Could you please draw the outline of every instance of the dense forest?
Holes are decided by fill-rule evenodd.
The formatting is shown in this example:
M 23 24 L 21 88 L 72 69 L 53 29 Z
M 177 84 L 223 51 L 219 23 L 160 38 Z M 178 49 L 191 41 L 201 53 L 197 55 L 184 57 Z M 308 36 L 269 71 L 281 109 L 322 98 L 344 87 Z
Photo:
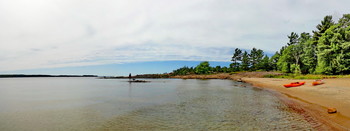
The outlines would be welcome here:
M 272 56 L 268 57 L 263 50 L 254 48 L 249 51 L 236 48 L 234 51 L 232 58 L 232 64 L 228 67 L 222 67 L 218 66 L 214 67 L 210 66 L 209 61 L 201 62 L 197 67 L 183 67 L 173 71 L 174 75 L 202 74 L 221 73 L 241 71 L 280 71 L 285 73 L 306 74 L 324 74 L 328 75 L 349 74 L 350 72 L 350 14 L 344 14 L 336 23 L 331 16 L 325 16 L 321 23 L 316 26 L 316 30 L 312 31 L 312 34 L 304 32 L 300 33 L 300 34 L 293 32 L 288 36 L 289 40 L 283 47 Z

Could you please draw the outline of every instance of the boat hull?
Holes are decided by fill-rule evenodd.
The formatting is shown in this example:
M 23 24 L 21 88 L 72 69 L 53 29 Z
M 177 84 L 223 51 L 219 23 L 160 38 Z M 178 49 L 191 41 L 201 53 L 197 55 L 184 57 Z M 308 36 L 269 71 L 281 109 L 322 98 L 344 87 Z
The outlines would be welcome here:
M 293 87 L 297 87 L 305 84 L 305 82 L 293 82 L 295 83 L 285 84 L 284 87 L 288 88 Z

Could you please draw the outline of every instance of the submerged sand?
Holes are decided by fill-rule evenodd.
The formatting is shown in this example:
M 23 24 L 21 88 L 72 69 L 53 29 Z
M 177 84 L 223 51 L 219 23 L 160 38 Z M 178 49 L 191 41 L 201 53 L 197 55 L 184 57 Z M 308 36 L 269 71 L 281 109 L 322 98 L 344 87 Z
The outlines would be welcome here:
M 309 112 L 310 116 L 319 119 L 322 123 L 326 124 L 334 129 L 339 130 L 350 130 L 350 78 L 342 78 L 324 79 L 324 84 L 316 86 L 312 86 L 312 82 L 315 80 L 302 80 L 288 79 L 266 78 L 259 78 L 256 76 L 249 76 L 222 74 L 217 74 L 215 75 L 200 75 L 178 76 L 173 78 L 196 79 L 226 79 L 241 80 L 250 83 L 254 86 L 271 90 L 277 91 L 291 98 L 298 103 L 298 106 L 301 106 L 305 111 Z M 293 82 L 298 82 L 305 81 L 306 84 L 298 87 L 288 88 L 283 87 L 283 84 L 287 84 Z M 338 112 L 334 114 L 328 114 L 327 108 L 336 108 Z

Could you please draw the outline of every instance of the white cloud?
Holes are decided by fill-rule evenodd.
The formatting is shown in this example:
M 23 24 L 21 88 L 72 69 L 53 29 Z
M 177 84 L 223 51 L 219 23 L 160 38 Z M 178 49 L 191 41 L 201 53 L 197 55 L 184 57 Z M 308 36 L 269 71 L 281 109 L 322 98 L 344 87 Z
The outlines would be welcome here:
M 251 0 L 182 0 L 178 1 L 168 0 L 48 0 L 0 0 L 0 71 L 54 67 L 74 66 L 143 61 L 182 60 L 205 60 L 228 61 L 230 56 L 230 49 L 237 47 L 247 49 L 255 47 L 271 52 L 276 51 L 287 42 L 287 35 L 291 32 L 311 32 L 324 16 L 333 14 L 340 15 L 349 12 L 349 2 L 345 0 L 330 1 L 326 0 L 267 0 L 263 1 Z

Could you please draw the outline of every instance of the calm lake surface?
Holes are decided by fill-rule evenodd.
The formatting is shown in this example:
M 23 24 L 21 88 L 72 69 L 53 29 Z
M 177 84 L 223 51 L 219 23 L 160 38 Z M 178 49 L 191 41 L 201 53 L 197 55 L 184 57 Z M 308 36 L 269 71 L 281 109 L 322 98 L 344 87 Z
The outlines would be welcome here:
M 151 83 L 128 83 L 127 80 L 111 79 L 79 78 L 5 78 L 0 80 L 0 130 L 8 131 L 39 130 L 66 130 L 82 131 L 89 130 L 302 130 L 312 130 L 311 126 L 304 118 L 290 109 L 279 99 L 270 92 L 256 88 L 250 87 L 249 85 L 227 80 L 192 80 L 170 79 L 150 79 Z

